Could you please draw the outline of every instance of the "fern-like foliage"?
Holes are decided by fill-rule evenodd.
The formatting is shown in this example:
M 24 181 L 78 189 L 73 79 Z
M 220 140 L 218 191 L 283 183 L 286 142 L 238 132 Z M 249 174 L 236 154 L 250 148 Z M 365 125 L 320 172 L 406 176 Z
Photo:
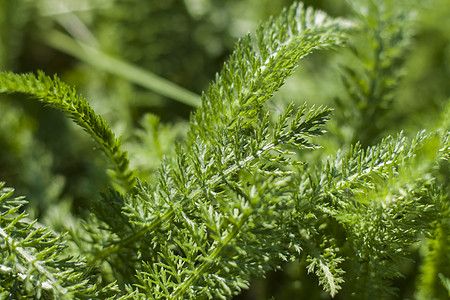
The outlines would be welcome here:
M 121 185 L 125 190 L 131 190 L 135 179 L 133 173 L 128 167 L 129 163 L 126 152 L 121 150 L 121 146 L 120 139 L 117 139 L 107 124 L 100 116 L 95 113 L 84 98 L 76 93 L 75 89 L 68 86 L 62 82 L 55 76 L 53 79 L 39 71 L 36 77 L 34 74 L 25 74 L 21 75 L 7 72 L 2 72 L 0 75 L 0 93 L 23 93 L 65 113 L 92 136 L 101 147 L 112 163 L 115 174 Z
M 404 66 L 414 31 L 413 24 L 415 12 L 414 8 L 405 9 L 410 3 L 401 4 L 397 1 L 374 0 L 347 1 L 355 13 L 359 31 L 348 47 L 349 51 L 347 61 L 341 64 L 342 80 L 347 96 L 336 97 L 336 105 L 346 114 L 338 117 L 339 125 L 336 129 L 338 134 L 342 136 L 346 142 L 353 144 L 359 141 L 364 147 L 369 146 L 381 139 L 380 134 L 385 132 L 394 102 L 397 97 L 397 90 L 405 73 Z
M 234 53 L 210 88 L 203 96 L 203 106 L 193 115 L 186 149 L 179 149 L 175 164 L 165 163 L 160 170 L 160 183 L 155 187 L 141 185 L 139 196 L 126 199 L 125 212 L 136 226 L 130 234 L 97 254 L 96 259 L 106 259 L 130 244 L 146 245 L 151 249 L 139 256 L 145 262 L 143 271 L 138 273 L 138 285 L 140 293 L 158 298 L 179 299 L 210 296 L 227 298 L 248 286 L 250 276 L 259 275 L 278 266 L 278 262 L 292 258 L 300 247 L 291 243 L 292 252 L 287 249 L 292 239 L 283 227 L 284 214 L 295 192 L 295 168 L 288 167 L 293 162 L 289 149 L 315 149 L 306 139 L 322 134 L 321 126 L 329 118 L 330 110 L 322 107 L 308 109 L 305 105 L 296 110 L 292 104 L 275 122 L 263 105 L 293 72 L 298 60 L 315 49 L 333 46 L 343 41 L 343 32 L 348 29 L 348 24 L 297 4 L 283 13 L 281 17 L 271 20 L 259 29 L 253 39 L 250 35 L 238 42 Z M 331 292 L 336 292 L 337 284 Z
M 418 288 L 417 299 L 444 299 L 450 296 L 450 268 L 448 262 L 450 258 L 450 191 L 448 187 L 450 184 L 450 151 L 448 141 L 449 137 L 447 133 L 447 144 L 439 150 L 444 154 L 438 167 L 441 173 L 440 179 L 443 192 L 438 199 L 439 207 L 439 216 L 433 224 L 430 235 L 424 244 L 424 253 L 423 257 L 424 261 L 421 267 L 421 273 L 418 280 Z M 449 122 L 450 118 L 450 101 L 442 115 L 442 123 L 440 127 L 450 130 Z
M 112 296 L 117 292 L 117 288 L 112 284 L 104 288 L 99 288 L 95 273 L 82 259 L 70 257 L 64 254 L 64 249 L 67 247 L 64 242 L 64 237 L 53 232 L 35 221 L 29 220 L 26 214 L 20 211 L 27 202 L 23 197 L 12 198 L 13 189 L 3 187 L 4 183 L 0 181 L 0 250 L 2 254 L 0 262 L 0 298 L 5 299 L 20 299 L 24 298 L 47 299 L 90 299 L 98 297 L 104 298 L 108 296 Z
M 431 237 L 427 240 L 425 261 L 421 268 L 422 270 L 419 282 L 419 288 L 418 299 L 444 299 L 450 295 L 450 288 L 449 284 L 450 276 L 450 271 L 447 263 L 450 259 L 449 254 L 450 244 L 449 231 L 450 225 L 448 220 L 450 219 L 450 212 L 448 206 L 448 194 L 446 197 L 442 197 L 441 204 L 444 205 L 443 212 L 441 216 L 434 226 Z
M 377 145 L 366 150 L 357 145 L 347 154 L 330 158 L 324 168 L 310 173 L 305 172 L 300 191 L 300 200 L 311 206 L 316 215 L 322 213 L 323 217 L 314 220 L 314 228 L 325 228 L 319 231 L 311 230 L 312 236 L 321 239 L 335 240 L 335 246 L 339 246 L 346 262 L 346 283 L 352 285 L 352 291 L 362 299 L 378 299 L 387 297 L 395 291 L 389 287 L 390 280 L 401 275 L 398 271 L 398 267 L 408 256 L 408 246 L 417 242 L 420 234 L 428 234 L 432 224 L 436 219 L 440 219 L 441 207 L 446 201 L 447 193 L 446 188 L 431 175 L 438 162 L 449 154 L 449 133 L 441 134 L 428 134 L 421 132 L 411 141 L 401 135 L 395 139 L 390 137 L 382 141 Z M 336 227 L 336 222 L 341 233 L 329 230 Z M 340 241 L 335 239 L 340 236 L 344 238 Z
M 343 43 L 353 25 L 297 3 L 278 16 L 263 24 L 256 33 L 239 40 L 235 50 L 221 72 L 202 97 L 202 106 L 192 114 L 186 142 L 177 146 L 174 154 L 163 158 L 157 176 L 146 173 L 139 178 L 129 169 L 126 154 L 105 122 L 90 108 L 85 99 L 57 79 L 42 75 L 0 73 L 0 93 L 23 93 L 64 112 L 95 138 L 112 162 L 123 189 L 104 193 L 102 202 L 92 204 L 91 216 L 85 219 L 84 227 L 69 230 L 67 235 L 61 236 L 27 219 L 20 211 L 23 199 L 10 199 L 12 191 L 3 189 L 0 195 L 0 236 L 2 292 L 4 297 L 30 296 L 37 298 L 104 298 L 116 292 L 116 297 L 140 299 L 228 299 L 249 287 L 251 278 L 264 276 L 268 271 L 280 269 L 286 261 L 306 261 L 306 270 L 316 275 L 322 288 L 332 296 L 342 293 L 343 298 L 385 299 L 396 291 L 389 286 L 400 274 L 400 265 L 408 259 L 408 251 L 423 235 L 429 239 L 430 261 L 426 261 L 421 282 L 423 295 L 438 282 L 430 273 L 439 269 L 439 281 L 448 285 L 447 271 L 434 263 L 446 261 L 447 240 L 439 238 L 448 232 L 448 180 L 441 178 L 441 168 L 448 168 L 450 141 L 448 127 L 434 132 L 420 132 L 412 139 L 400 133 L 396 138 L 389 136 L 367 150 L 357 142 L 348 153 L 341 152 L 312 167 L 299 159 L 299 152 L 319 149 L 311 139 L 321 136 L 331 113 L 330 108 L 291 104 L 278 116 L 267 109 L 266 103 L 294 71 L 298 61 L 316 49 L 330 48 Z M 71 251 L 80 255 L 79 263 L 65 256 L 63 251 L 65 238 L 70 241 Z M 371 75 L 388 72 L 380 65 Z M 380 94 L 390 95 L 383 82 Z M 150 132 L 158 121 L 150 119 Z M 96 278 L 90 268 L 100 271 Z M 377 86 L 369 94 L 379 94 Z
M 239 123 L 245 128 L 250 127 L 257 119 L 262 104 L 273 96 L 274 92 L 281 87 L 285 79 L 294 71 L 298 61 L 314 49 L 330 47 L 342 42 L 343 33 L 350 23 L 331 19 L 323 13 L 304 8 L 299 6 L 286 11 L 279 18 L 271 20 L 258 29 L 254 38 L 249 35 L 238 42 L 234 52 L 221 73 L 202 98 L 202 108 L 193 116 L 191 130 L 191 141 L 196 139 L 207 140 L 221 135 L 220 130 L 215 130 L 225 127 L 234 127 Z
M 295 190 L 295 181 L 290 170 L 283 166 L 288 159 L 272 152 L 280 150 L 280 145 L 275 138 L 280 132 L 274 132 L 274 136 L 269 135 L 269 122 L 267 118 L 251 134 L 256 141 L 247 146 L 245 140 L 239 137 L 240 131 L 232 129 L 230 133 L 235 135 L 233 143 L 221 140 L 211 148 L 200 145 L 196 145 L 192 152 L 179 158 L 176 167 L 163 169 L 164 174 L 159 186 L 155 189 L 143 189 L 141 198 L 126 209 L 135 224 L 146 227 L 158 239 L 159 258 L 154 264 L 146 266 L 146 271 L 140 279 L 142 289 L 148 294 L 154 293 L 155 298 L 171 298 L 198 297 L 207 294 L 225 298 L 247 286 L 250 275 L 260 275 L 269 269 L 276 268 L 280 261 L 288 259 L 294 254 L 287 250 L 290 239 L 282 224 L 278 224 L 282 219 Z M 327 109 L 312 109 L 306 114 L 305 119 L 299 118 L 306 112 L 304 106 L 291 126 L 299 128 L 297 138 L 293 132 L 285 134 L 287 142 L 300 142 L 307 135 L 312 135 L 328 113 Z M 171 223 L 178 224 L 177 228 L 172 228 L 167 232 L 161 229 L 165 228 Z M 283 125 L 277 124 L 279 128 L 286 126 L 286 121 L 281 117 Z M 156 222 L 162 222 L 157 228 L 153 229 Z M 143 209 L 147 211 L 145 215 L 141 213 Z M 218 174 L 210 177 L 206 174 Z M 309 146 L 305 141 L 302 146 Z

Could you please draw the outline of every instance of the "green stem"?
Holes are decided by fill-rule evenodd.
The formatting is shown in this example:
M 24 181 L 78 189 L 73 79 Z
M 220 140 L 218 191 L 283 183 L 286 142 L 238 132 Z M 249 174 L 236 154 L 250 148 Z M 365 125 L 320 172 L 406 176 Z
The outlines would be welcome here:
M 170 219 L 175 214 L 173 208 L 169 208 L 166 213 L 153 222 L 145 226 L 121 240 L 100 251 L 93 259 L 89 261 L 91 264 L 123 249 L 123 247 L 132 243 L 139 239 L 142 236 L 153 229 L 158 227 L 163 222 Z M 233 173 L 240 169 L 242 165 L 247 164 L 257 157 L 263 152 L 268 151 L 274 147 L 274 143 L 270 143 L 263 148 L 257 151 L 255 155 L 249 155 L 239 163 L 237 163 L 225 171 L 223 175 L 216 175 L 206 182 L 206 185 L 211 186 L 216 185 L 225 175 L 225 177 L 229 176 Z M 202 193 L 202 190 L 196 190 L 191 193 L 188 198 L 193 199 Z M 182 206 L 183 204 L 179 205 Z
M 124 247 L 122 246 L 128 245 L 132 243 L 142 236 L 146 234 L 150 230 L 155 228 L 165 220 L 171 218 L 174 214 L 174 210 L 169 210 L 162 216 L 156 221 L 152 223 L 148 226 L 143 227 L 137 231 L 125 238 L 120 240 L 120 242 L 113 244 L 106 248 L 98 252 L 96 256 L 92 259 L 88 260 L 88 263 L 93 264 L 97 261 L 101 260 L 106 257 L 112 254 L 120 251 Z
M 176 289 L 170 299 L 179 299 L 180 295 L 190 286 L 191 286 L 198 277 L 205 273 L 208 267 L 215 262 L 215 260 L 219 255 L 225 246 L 229 244 L 232 239 L 239 233 L 242 227 L 247 221 L 251 213 L 252 212 L 246 212 L 242 217 L 238 224 L 229 232 L 220 244 L 204 261 L 199 267 L 195 269 L 195 272 Z
M 127 62 L 108 55 L 95 48 L 76 40 L 65 34 L 59 32 L 54 29 L 41 37 L 41 41 L 44 41 L 47 45 L 64 53 L 72 56 L 99 69 L 125 79 L 159 94 L 194 107 L 197 107 L 201 105 L 200 96 L 173 83 L 147 70 L 138 67 Z

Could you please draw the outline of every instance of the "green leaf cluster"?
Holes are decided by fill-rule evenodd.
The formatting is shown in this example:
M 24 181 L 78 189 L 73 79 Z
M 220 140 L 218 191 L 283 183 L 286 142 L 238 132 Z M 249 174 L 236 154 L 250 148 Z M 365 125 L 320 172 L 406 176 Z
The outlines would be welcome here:
M 107 297 L 106 289 L 111 296 L 115 289 L 113 284 L 104 289 L 100 287 L 95 279 L 96 275 L 92 273 L 92 269 L 81 259 L 64 255 L 64 250 L 67 246 L 62 235 L 56 233 L 35 221 L 30 220 L 25 212 L 20 212 L 26 202 L 22 197 L 12 199 L 13 189 L 3 187 L 5 183 L 0 183 L 0 207 L 1 211 L 0 220 L 0 228 L 2 261 L 0 265 L 0 297 L 4 299 L 30 297 L 41 299 L 71 299 Z
M 411 134 L 402 132 L 385 137 L 391 112 L 397 101 L 413 33 L 413 14 L 404 10 L 399 3 L 387 0 L 351 1 L 356 16 L 352 21 L 330 17 L 321 11 L 295 3 L 239 40 L 222 70 L 201 97 L 201 105 L 191 113 L 189 125 L 184 121 L 176 125 L 164 124 L 160 117 L 146 113 L 141 119 L 141 128 L 128 135 L 124 145 L 108 124 L 77 91 L 54 76 L 28 73 L 0 72 L 0 93 L 9 95 L 19 93 L 62 112 L 88 133 L 109 161 L 110 177 L 100 197 L 91 197 L 88 209 L 75 216 L 64 210 L 64 202 L 56 204 L 57 216 L 45 215 L 46 226 L 24 213 L 26 200 L 12 197 L 13 190 L 0 185 L 0 297 L 6 299 L 26 297 L 41 299 L 87 298 L 92 299 L 230 299 L 252 288 L 253 280 L 296 267 L 315 279 L 315 285 L 296 288 L 287 281 L 280 283 L 288 299 L 294 293 L 319 298 L 325 295 L 342 299 L 388 299 L 398 292 L 396 285 L 413 259 L 420 261 L 413 291 L 418 299 L 443 299 L 450 293 L 449 244 L 450 231 L 449 184 L 450 133 L 448 123 L 450 105 L 447 101 L 440 120 L 430 129 Z M 336 111 L 326 106 L 291 103 L 277 112 L 268 103 L 296 69 L 298 62 L 317 50 L 335 49 L 341 64 L 343 94 L 335 96 Z M 73 14 L 72 23 L 59 22 L 74 38 L 79 48 L 74 51 L 58 44 L 58 37 L 69 41 L 66 36 L 56 33 L 47 42 L 105 71 L 119 74 L 104 65 L 105 61 L 124 67 L 124 78 L 139 84 L 136 74 L 144 74 L 143 85 L 153 90 L 156 82 L 167 82 L 98 50 L 95 39 L 81 29 L 82 20 Z M 342 146 L 333 156 L 324 155 L 317 144 L 324 139 L 326 122 L 334 117 L 337 125 L 350 127 L 331 129 Z M 131 36 L 133 47 L 145 41 L 144 36 Z M 186 94 L 181 87 L 174 87 L 180 93 L 162 92 L 165 96 Z M 137 49 L 131 47 L 120 49 L 132 57 Z M 178 1 L 171 1 L 155 10 L 161 12 Z M 135 62 L 148 66 L 152 63 L 138 57 Z M 192 15 L 202 16 L 201 10 L 186 10 Z M 119 86 L 126 92 L 132 90 L 128 83 Z M 128 6 L 128 1 L 116 1 L 121 8 Z M 342 45 L 351 50 L 340 57 Z M 116 78 L 105 86 L 122 82 Z M 126 20 L 120 13 L 116 18 Z M 5 125 L 14 128 L 12 121 Z

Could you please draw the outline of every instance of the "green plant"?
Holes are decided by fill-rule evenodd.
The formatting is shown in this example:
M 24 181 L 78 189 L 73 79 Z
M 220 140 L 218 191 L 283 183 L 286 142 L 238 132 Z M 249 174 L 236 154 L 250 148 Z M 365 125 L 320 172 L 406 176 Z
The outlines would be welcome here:
M 450 151 L 449 103 L 434 131 L 421 131 L 409 137 L 403 133 L 387 137 L 367 148 L 384 131 L 374 132 L 375 125 L 361 147 L 364 121 L 369 122 L 393 99 L 392 91 L 398 87 L 386 83 L 397 66 L 397 56 L 373 56 L 375 61 L 386 59 L 386 63 L 372 69 L 368 79 L 380 78 L 382 85 L 369 91 L 365 109 L 352 111 L 364 114 L 367 105 L 374 105 L 349 138 L 354 143 L 349 151 L 339 151 L 335 156 L 314 158 L 304 152 L 320 151 L 317 143 L 325 132 L 323 126 L 331 117 L 332 110 L 326 107 L 290 104 L 279 114 L 270 110 L 267 103 L 295 70 L 298 62 L 316 49 L 336 48 L 345 44 L 364 23 L 331 18 L 319 11 L 296 4 L 260 26 L 256 33 L 240 39 L 222 71 L 201 98 L 202 104 L 191 116 L 189 129 L 185 135 L 181 128 L 160 126 L 157 116 L 146 115 L 142 120 L 143 127 L 127 145 L 131 155 L 154 157 L 161 164 L 156 171 L 155 162 L 131 162 L 121 143 L 107 124 L 76 91 L 53 76 L 0 72 L 0 93 L 21 93 L 63 112 L 88 133 L 106 155 L 110 167 L 108 187 L 100 199 L 91 198 L 90 211 L 77 219 L 60 209 L 58 213 L 71 225 L 57 225 L 58 233 L 49 226 L 31 220 L 24 211 L 24 198 L 12 198 L 12 190 L 1 186 L 0 203 L 0 294 L 4 299 L 21 297 L 50 298 L 179 299 L 230 298 L 249 288 L 251 280 L 281 269 L 287 262 L 298 265 L 317 276 L 321 288 L 333 297 L 368 299 L 381 299 L 396 293 L 389 285 L 401 275 L 401 269 L 419 243 L 425 251 L 417 293 L 419 297 L 443 298 L 448 294 L 449 206 L 448 176 Z M 345 81 L 350 100 L 340 100 L 349 112 L 352 101 L 361 102 L 353 90 L 366 84 L 356 80 L 358 74 L 347 66 L 347 75 L 355 82 Z M 381 27 L 384 14 L 391 16 L 389 27 L 400 21 L 399 29 L 387 32 L 400 39 L 398 32 L 409 25 L 402 14 L 380 9 L 382 18 L 371 20 Z M 397 8 L 393 1 L 376 1 Z M 48 216 L 48 223 L 56 222 L 56 216 Z M 184 142 L 177 143 L 177 136 L 185 136 Z M 403 47 L 389 44 L 395 49 L 403 51 Z M 371 6 L 362 5 L 361 11 Z

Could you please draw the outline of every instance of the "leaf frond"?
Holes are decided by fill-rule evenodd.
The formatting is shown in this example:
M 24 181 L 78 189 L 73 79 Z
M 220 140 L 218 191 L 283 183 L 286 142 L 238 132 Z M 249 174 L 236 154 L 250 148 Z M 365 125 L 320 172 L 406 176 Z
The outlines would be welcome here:
M 122 151 L 120 138 L 116 138 L 106 122 L 98 115 L 92 109 L 84 97 L 78 94 L 75 89 L 68 86 L 56 77 L 52 78 L 39 71 L 37 75 L 31 74 L 16 74 L 8 72 L 0 72 L 0 93 L 22 93 L 28 96 L 65 113 L 87 132 L 92 136 L 94 140 L 98 143 L 111 162 L 117 178 L 123 189 L 130 191 L 134 184 L 135 178 L 132 170 L 129 169 L 129 163 L 126 152 Z

